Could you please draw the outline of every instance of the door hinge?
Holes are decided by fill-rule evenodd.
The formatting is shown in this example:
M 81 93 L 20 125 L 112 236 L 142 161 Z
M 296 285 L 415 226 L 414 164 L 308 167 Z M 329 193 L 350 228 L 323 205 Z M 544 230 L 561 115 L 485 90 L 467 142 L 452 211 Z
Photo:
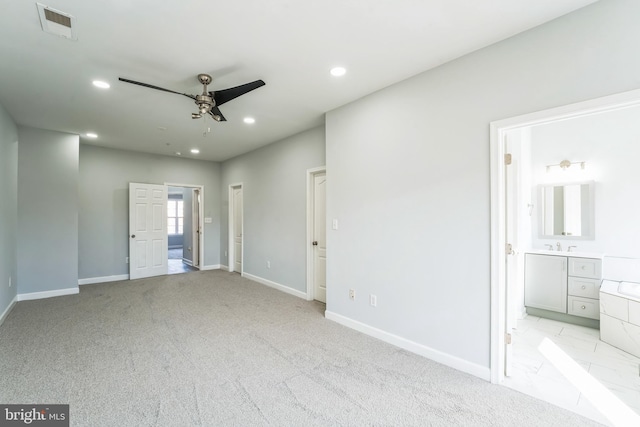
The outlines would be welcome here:
M 508 346 L 509 345 L 512 343 L 512 335 L 509 333 L 505 333 L 505 342 Z
M 508 153 L 507 152 L 504 156 L 504 159 L 505 165 L 511 165 L 512 163 L 512 154 Z
M 512 244 L 507 243 L 505 249 L 506 256 L 507 255 L 513 255 L 515 253 L 513 249 Z

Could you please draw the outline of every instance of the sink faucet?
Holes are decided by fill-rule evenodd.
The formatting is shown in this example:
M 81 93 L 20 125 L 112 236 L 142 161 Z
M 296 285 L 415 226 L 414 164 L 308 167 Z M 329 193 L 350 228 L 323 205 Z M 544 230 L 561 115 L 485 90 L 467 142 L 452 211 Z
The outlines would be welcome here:
M 557 247 L 557 251 L 562 251 L 562 247 L 560 242 L 557 242 L 556 247 Z

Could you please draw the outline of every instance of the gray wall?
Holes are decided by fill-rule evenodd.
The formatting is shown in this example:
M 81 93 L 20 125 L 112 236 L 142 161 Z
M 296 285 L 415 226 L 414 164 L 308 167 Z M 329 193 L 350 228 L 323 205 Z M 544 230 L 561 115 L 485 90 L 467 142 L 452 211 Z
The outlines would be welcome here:
M 220 264 L 219 250 L 220 228 L 220 168 L 219 163 L 117 150 L 85 145 L 80 146 L 80 163 L 79 246 L 80 250 L 79 275 L 80 279 L 128 274 L 128 264 L 124 263 L 129 251 L 128 226 L 128 182 L 188 184 L 204 186 L 204 217 L 212 217 L 212 222 L 204 225 L 205 252 L 204 267 Z
M 638 52 L 640 4 L 637 0 L 603 0 L 598 3 L 387 88 L 327 114 L 327 219 L 339 218 L 339 230 L 328 230 L 327 310 L 425 346 L 457 357 L 482 367 L 490 366 L 490 184 L 489 125 L 492 121 L 624 91 L 640 88 L 640 56 Z M 368 294 L 377 294 L 377 308 L 369 306 Z M 358 299 L 349 301 L 348 289 L 356 289 Z
M 17 244 L 16 240 L 17 220 L 17 190 L 18 150 L 18 131 L 16 125 L 1 104 L 0 107 L 0 241 L 0 316 L 4 313 L 17 294 Z M 9 289 L 9 277 L 12 281 L 12 287 Z
M 18 228 L 17 261 L 19 288 L 19 294 L 74 288 L 78 287 L 78 164 L 79 136 L 60 132 L 23 127 L 19 127 L 18 170 Z
M 244 241 L 244 258 L 243 271 L 248 273 L 306 293 L 306 170 L 325 165 L 324 129 L 320 127 L 299 134 L 252 152 L 227 161 L 222 164 L 222 213 L 221 242 L 222 264 L 228 265 L 228 256 L 224 255 L 228 248 L 228 189 L 230 184 L 243 183 Z M 266 261 L 271 261 L 271 269 L 266 268 Z

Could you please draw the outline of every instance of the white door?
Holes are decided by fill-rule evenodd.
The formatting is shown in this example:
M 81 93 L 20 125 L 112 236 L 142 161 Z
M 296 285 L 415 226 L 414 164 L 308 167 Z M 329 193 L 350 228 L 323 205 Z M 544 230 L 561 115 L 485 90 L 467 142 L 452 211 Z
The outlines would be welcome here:
M 242 272 L 242 262 L 243 230 L 243 196 L 242 187 L 233 188 L 233 242 L 234 258 L 233 271 Z
M 193 232 L 192 245 L 192 252 L 193 256 L 192 263 L 194 267 L 200 267 L 200 239 L 202 231 L 200 228 L 200 189 L 192 189 L 192 228 Z
M 313 222 L 313 272 L 314 294 L 314 299 L 326 303 L 326 173 L 319 173 L 314 175 Z
M 130 183 L 129 190 L 129 229 L 130 279 L 135 279 L 168 274 L 168 264 L 167 197 L 167 186 L 150 184 Z

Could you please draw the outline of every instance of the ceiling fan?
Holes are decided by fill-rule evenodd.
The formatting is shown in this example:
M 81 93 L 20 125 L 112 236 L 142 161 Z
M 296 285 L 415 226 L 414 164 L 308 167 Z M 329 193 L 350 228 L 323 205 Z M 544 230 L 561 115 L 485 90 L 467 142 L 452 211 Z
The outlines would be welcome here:
M 203 91 L 201 95 L 192 95 L 175 91 L 144 83 L 122 78 L 118 78 L 121 81 L 163 91 L 177 94 L 185 96 L 194 100 L 199 110 L 197 113 L 192 113 L 192 119 L 196 119 L 200 118 L 204 115 L 209 114 L 215 121 L 226 121 L 226 119 L 222 114 L 218 107 L 223 104 L 249 92 L 265 85 L 265 81 L 259 80 L 238 86 L 226 89 L 215 91 L 208 91 L 207 87 L 212 81 L 212 77 L 207 74 L 200 74 L 196 77 L 203 86 Z

